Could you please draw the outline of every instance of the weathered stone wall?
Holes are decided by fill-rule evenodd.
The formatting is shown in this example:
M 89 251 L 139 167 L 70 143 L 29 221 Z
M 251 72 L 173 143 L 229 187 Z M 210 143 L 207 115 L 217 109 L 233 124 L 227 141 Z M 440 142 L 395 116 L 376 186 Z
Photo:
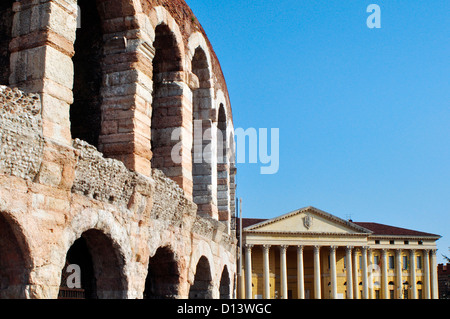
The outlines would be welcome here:
M 37 174 L 41 164 L 43 148 L 43 139 L 41 115 L 41 103 L 37 94 L 25 94 L 17 89 L 12 89 L 5 86 L 0 86 L 0 118 L 0 173 L 6 173 L 29 180 L 33 180 Z
M 67 252 L 76 239 L 93 230 L 101 232 L 109 239 L 100 238 L 90 239 L 93 246 L 94 263 L 104 264 L 110 257 L 103 251 L 109 241 L 119 257 L 113 263 L 115 270 L 98 268 L 98 296 L 102 298 L 142 298 L 149 260 L 160 247 L 168 247 L 174 253 L 179 275 L 179 284 L 177 298 L 187 298 L 195 277 L 195 268 L 200 257 L 205 256 L 210 260 L 213 281 L 211 295 L 218 298 L 221 275 L 225 265 L 232 275 L 235 271 L 235 239 L 225 231 L 225 225 L 216 220 L 197 216 L 195 204 L 186 198 L 182 189 L 159 170 L 153 170 L 151 178 L 126 169 L 122 162 L 106 158 L 92 146 L 80 140 L 75 140 L 72 146 L 57 145 L 43 137 L 39 126 L 40 100 L 34 95 L 26 95 L 19 91 L 2 87 L 0 94 L 2 147 L 1 151 L 0 198 L 1 225 L 3 237 L 0 246 L 0 259 L 17 260 L 13 267 L 0 263 L 0 298 L 54 298 L 58 296 L 61 275 Z M 11 273 L 11 269 L 17 272 L 22 267 L 20 278 Z M 13 248 L 11 242 L 19 242 Z
M 59 294 L 69 251 L 82 239 L 92 260 L 92 272 L 96 282 L 96 296 L 100 298 L 140 298 L 144 296 L 189 298 L 191 287 L 196 286 L 194 295 L 218 298 L 223 291 L 233 291 L 236 241 L 231 228 L 234 203 L 234 170 L 231 157 L 218 169 L 216 149 L 219 105 L 225 106 L 220 130 L 233 134 L 231 109 L 224 79 L 216 56 L 203 30 L 184 1 L 165 1 L 97 0 L 94 7 L 89 0 L 53 0 L 43 1 L 23 0 L 0 7 L 1 14 L 8 16 L 8 21 L 0 25 L 0 55 L 11 62 L 2 77 L 8 76 L 10 87 L 0 85 L 0 246 L 0 298 L 56 298 Z M 206 139 L 213 144 L 208 156 L 212 161 L 202 185 L 194 185 L 192 155 L 194 109 L 210 130 Z M 95 42 L 83 41 L 83 35 L 89 35 L 89 28 L 77 33 L 78 14 L 97 36 Z M 150 267 L 162 278 L 170 278 L 170 289 L 156 289 L 154 280 Z M 194 186 L 207 190 L 200 208 L 193 200 Z M 152 147 L 152 133 L 163 143 L 160 159 Z M 173 162 L 172 151 L 178 144 L 181 161 Z M 170 265 L 170 273 L 160 273 L 165 269 L 156 265 L 159 261 Z M 179 130 L 179 141 L 168 140 L 174 130 Z M 218 209 L 218 182 L 221 193 L 220 213 Z M 200 52 L 201 60 L 194 60 L 195 52 Z M 84 65 L 79 59 L 95 59 Z M 95 78 L 86 71 L 95 71 Z M 198 291 L 203 285 L 207 291 Z

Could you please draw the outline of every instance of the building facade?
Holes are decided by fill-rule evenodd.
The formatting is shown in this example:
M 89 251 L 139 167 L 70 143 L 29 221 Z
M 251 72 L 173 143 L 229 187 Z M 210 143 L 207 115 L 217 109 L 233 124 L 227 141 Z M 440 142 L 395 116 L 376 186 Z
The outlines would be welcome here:
M 436 242 L 441 236 L 374 223 L 361 223 L 344 220 L 313 207 L 308 207 L 269 220 L 247 219 L 242 220 L 242 266 L 239 278 L 238 294 L 240 298 L 283 299 L 293 298 L 298 299 L 438 299 L 438 285 L 436 255 Z
M 450 299 L 450 263 L 446 263 L 448 264 L 439 264 L 438 267 L 438 273 L 439 293 L 439 298 L 442 299 Z
M 230 298 L 234 289 L 236 266 L 236 241 L 232 217 L 234 210 L 235 172 L 232 148 L 234 129 L 228 92 L 219 62 L 201 25 L 183 0 L 1 0 L 0 8 L 0 298 Z

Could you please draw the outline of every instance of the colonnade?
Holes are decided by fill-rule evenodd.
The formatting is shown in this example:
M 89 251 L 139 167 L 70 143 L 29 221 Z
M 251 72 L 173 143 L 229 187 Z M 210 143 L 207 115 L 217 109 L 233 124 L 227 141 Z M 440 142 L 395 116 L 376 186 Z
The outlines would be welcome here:
M 313 245 L 313 275 L 314 299 L 321 299 L 324 295 L 322 291 L 324 286 L 321 281 L 325 277 L 329 278 L 330 299 L 338 299 L 338 277 L 336 252 L 340 247 L 345 249 L 345 263 L 346 289 L 345 299 L 373 299 L 377 298 L 384 299 L 438 299 L 438 289 L 436 249 L 375 248 L 368 246 L 327 246 Z M 297 254 L 296 267 L 297 295 L 299 299 L 305 299 L 305 270 L 304 253 L 305 245 L 270 245 L 265 244 L 256 246 L 262 248 L 263 256 L 263 299 L 270 299 L 270 251 L 271 247 L 279 250 L 280 270 L 280 296 L 283 300 L 288 298 L 287 251 L 288 247 L 295 247 Z M 253 298 L 252 279 L 253 275 L 252 268 L 252 251 L 255 245 L 247 244 L 245 248 L 245 296 L 248 300 Z M 329 273 L 323 273 L 321 265 L 321 254 L 324 251 L 329 253 Z M 409 260 L 407 266 L 402 264 L 402 257 L 406 252 Z M 416 259 L 417 255 L 424 256 L 420 266 L 416 263 Z M 373 263 L 375 251 L 380 258 L 377 263 Z M 395 262 L 392 266 L 391 261 L 387 259 L 392 257 Z M 422 270 L 419 276 L 415 270 Z M 415 254 L 420 250 L 421 254 Z M 418 289 L 418 284 L 422 286 Z

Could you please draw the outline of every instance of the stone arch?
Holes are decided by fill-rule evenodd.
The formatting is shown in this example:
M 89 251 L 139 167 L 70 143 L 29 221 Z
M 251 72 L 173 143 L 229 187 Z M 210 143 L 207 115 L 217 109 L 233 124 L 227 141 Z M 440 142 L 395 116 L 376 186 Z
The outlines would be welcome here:
M 152 7 L 147 1 L 140 1 L 142 12 L 138 14 L 138 22 L 141 28 L 142 42 L 138 49 L 148 57 L 148 69 L 151 71 L 149 75 L 150 83 L 147 88 L 149 94 L 144 98 L 147 104 L 152 106 L 148 109 L 150 127 L 148 136 L 150 140 L 151 149 L 150 153 L 150 167 L 160 169 L 167 176 L 176 182 L 185 192 L 187 197 L 191 200 L 192 192 L 192 179 L 190 175 L 191 153 L 190 145 L 192 144 L 191 128 L 186 124 L 190 120 L 192 108 L 191 102 L 191 94 L 187 84 L 188 80 L 185 71 L 185 50 L 183 38 L 180 29 L 175 20 L 163 6 Z M 169 59 L 157 57 L 166 43 L 166 50 L 169 54 Z M 163 47 L 158 49 L 158 43 L 162 43 Z
M 127 83 L 122 79 L 126 76 L 131 80 L 130 74 L 133 68 L 132 63 L 135 54 L 130 54 L 128 48 L 129 31 L 138 27 L 135 23 L 126 22 L 126 20 L 134 21 L 137 12 L 133 0 L 113 0 L 108 2 L 96 0 L 77 0 L 78 10 L 76 35 L 74 43 L 74 55 L 72 59 L 74 65 L 73 96 L 73 102 L 70 109 L 71 133 L 73 138 L 79 138 L 98 148 L 100 148 L 109 156 L 117 158 L 126 151 L 115 146 L 111 146 L 112 140 L 108 136 L 115 127 L 117 133 L 126 131 L 130 126 L 130 118 L 125 118 L 116 112 L 109 112 L 110 105 L 117 108 L 118 104 L 125 110 L 130 104 L 130 97 L 124 92 L 125 87 L 130 91 L 131 81 Z
M 78 21 L 82 24 L 77 25 L 76 35 L 76 39 L 74 43 L 74 50 L 75 54 L 72 58 L 74 69 L 73 102 L 70 108 L 70 113 L 71 133 L 73 139 L 78 138 L 85 141 L 98 148 L 101 128 L 101 110 L 103 99 L 101 92 L 103 84 L 103 54 L 104 43 L 102 25 L 102 20 L 99 10 L 97 1 L 87 0 L 78 0 L 79 10 Z
M 212 67 L 212 63 L 210 51 L 205 38 L 201 33 L 197 31 L 190 36 L 188 40 L 187 56 L 188 68 L 200 80 L 197 87 L 202 88 L 213 88 L 213 82 L 211 81 L 213 72 Z M 203 54 L 202 58 L 197 62 L 201 62 L 200 68 L 191 62 L 195 59 L 195 55 L 201 51 L 202 55 Z
M 0 295 L 0 299 L 10 298 L 14 299 L 27 297 L 27 289 L 30 284 L 30 275 L 32 267 L 32 263 L 29 248 L 22 230 L 19 224 L 8 214 L 0 211 Z
M 224 104 L 220 103 L 218 108 L 217 129 L 217 162 L 218 160 L 217 169 L 217 200 L 219 220 L 225 223 L 229 227 L 231 219 L 230 204 L 230 172 L 229 167 L 228 152 L 227 123 L 227 117 Z
M 230 274 L 228 270 L 228 267 L 225 265 L 222 272 L 220 280 L 219 289 L 220 299 L 231 299 L 231 279 Z
M 151 9 L 146 16 L 145 21 L 141 27 L 151 36 L 151 41 L 155 41 L 155 30 L 161 23 L 167 26 L 173 34 L 177 47 L 180 52 L 181 58 L 182 69 L 185 69 L 185 58 L 184 60 L 185 53 L 185 49 L 183 43 L 183 37 L 179 26 L 176 21 L 166 9 L 162 6 L 156 6 Z M 141 5 L 143 1 L 144 2 L 149 2 L 146 0 L 141 0 Z M 143 4 L 142 7 L 146 7 Z
M 12 29 L 14 12 L 13 11 L 13 4 L 15 0 L 3 0 L 0 4 L 0 85 L 9 85 L 10 67 L 10 53 L 9 46 L 12 39 Z
M 182 105 L 182 92 L 180 92 L 180 79 L 182 68 L 181 54 L 174 35 L 167 24 L 161 23 L 155 29 L 155 39 L 153 43 L 155 54 L 152 62 L 153 68 L 153 77 L 151 131 L 152 168 L 156 168 L 160 169 L 169 176 L 175 176 L 174 167 L 177 166 L 171 155 L 172 150 L 176 143 L 172 137 L 173 131 L 183 126 Z
M 134 0 L 101 0 L 41 1 L 23 0 L 14 4 L 15 11 L 13 39 L 11 43 L 11 69 L 10 84 L 27 92 L 40 93 L 43 107 L 43 130 L 45 137 L 50 138 L 66 145 L 72 143 L 72 135 L 86 140 L 95 146 L 107 157 L 121 160 L 128 168 L 148 176 L 151 172 L 150 163 L 151 154 L 149 148 L 150 143 L 149 104 L 146 99 L 151 92 L 151 72 L 146 61 L 150 53 L 142 50 L 140 35 L 141 6 Z M 81 105 L 84 98 L 88 100 L 96 123 L 90 123 L 79 114 L 80 122 L 77 129 L 71 131 L 71 105 Z M 85 70 L 87 77 L 95 77 L 91 85 L 95 88 L 90 91 L 90 85 L 83 86 L 83 76 L 74 75 L 74 65 L 72 57 L 83 62 L 83 55 L 88 57 L 85 62 L 93 67 L 84 68 L 75 66 L 76 70 Z M 78 11 L 89 18 L 92 11 L 99 15 L 86 23 L 81 22 L 81 29 L 77 29 Z M 77 37 L 77 32 L 87 34 L 93 23 L 97 41 L 81 36 Z M 75 53 L 81 43 L 85 43 L 86 52 L 79 57 Z M 91 133 L 82 126 L 86 123 L 94 128 Z M 36 25 L 30 28 L 30 15 Z M 95 56 L 94 61 L 89 60 L 89 56 Z M 134 130 L 137 126 L 145 132 Z M 77 4 L 81 4 L 81 10 L 77 10 Z M 74 77 L 75 81 L 75 95 L 73 91 Z M 94 50 L 89 44 L 95 44 Z M 72 113 L 72 119 L 78 116 Z M 85 92 L 77 95 L 77 91 Z
M 196 267 L 201 257 L 205 257 L 210 261 L 214 260 L 213 254 L 211 248 L 207 242 L 202 240 L 201 240 L 194 242 L 194 249 L 192 250 L 192 254 L 190 260 L 190 264 L 188 276 L 188 280 L 191 285 L 194 281 Z M 215 267 L 214 263 L 210 263 L 211 273 L 212 274 L 216 274 Z
M 203 255 L 198 261 L 196 268 L 194 282 L 191 286 L 189 292 L 189 299 L 213 299 L 213 280 L 211 268 L 209 260 Z
M 192 164 L 193 194 L 193 199 L 198 208 L 198 214 L 218 218 L 217 203 L 217 160 L 216 155 L 217 147 L 217 143 L 216 139 L 217 131 L 213 100 L 214 92 L 212 76 L 213 75 L 210 52 L 205 39 L 200 32 L 196 32 L 190 36 L 188 43 L 190 66 L 192 77 L 195 84 L 191 86 L 193 111 L 192 119 L 193 127 Z
M 132 259 L 131 248 L 128 235 L 125 230 L 115 219 L 112 213 L 101 210 L 85 209 L 74 217 L 70 224 L 66 228 L 63 232 L 61 239 L 61 245 L 59 249 L 54 251 L 54 255 L 51 259 L 56 261 L 56 267 L 61 270 L 60 277 L 64 277 L 64 271 L 68 263 L 71 264 L 69 252 L 75 245 L 81 250 L 81 254 L 76 255 L 74 259 L 79 259 L 80 255 L 85 256 L 91 256 L 92 272 L 95 290 L 91 297 L 100 299 L 111 298 L 115 299 L 120 298 L 126 298 L 128 294 L 130 266 Z M 85 264 L 89 267 L 90 260 L 84 260 Z
M 219 145 L 217 150 L 218 160 L 217 170 L 218 178 L 218 192 L 217 196 L 218 200 L 219 220 L 226 224 L 229 232 L 234 228 L 232 217 L 235 207 L 235 180 L 236 170 L 235 165 L 234 130 L 230 114 L 228 114 L 229 110 L 227 100 L 222 90 L 220 88 L 216 93 L 217 117 L 217 122 L 218 132 L 220 131 L 222 136 L 221 140 L 224 145 L 222 149 Z M 220 139 L 220 134 L 218 133 L 218 139 Z M 218 146 L 221 141 L 218 140 Z
M 177 260 L 173 251 L 167 246 L 157 248 L 155 255 L 149 258 L 148 271 L 145 283 L 144 299 L 175 299 L 179 295 L 180 273 Z

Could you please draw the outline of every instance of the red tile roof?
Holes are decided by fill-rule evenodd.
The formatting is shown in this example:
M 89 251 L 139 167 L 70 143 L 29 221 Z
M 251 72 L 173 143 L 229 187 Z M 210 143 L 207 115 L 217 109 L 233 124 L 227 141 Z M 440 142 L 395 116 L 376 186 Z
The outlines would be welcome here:
M 248 218 L 247 218 L 243 218 L 242 220 L 242 224 L 243 228 L 245 228 L 253 225 L 267 220 L 267 219 Z M 237 219 L 237 227 L 239 227 L 240 223 L 240 219 Z
M 440 237 L 439 235 L 418 231 L 402 228 L 381 224 L 377 223 L 367 222 L 352 222 L 373 232 L 373 235 L 385 235 L 390 236 L 388 235 L 397 236 L 411 236 Z

